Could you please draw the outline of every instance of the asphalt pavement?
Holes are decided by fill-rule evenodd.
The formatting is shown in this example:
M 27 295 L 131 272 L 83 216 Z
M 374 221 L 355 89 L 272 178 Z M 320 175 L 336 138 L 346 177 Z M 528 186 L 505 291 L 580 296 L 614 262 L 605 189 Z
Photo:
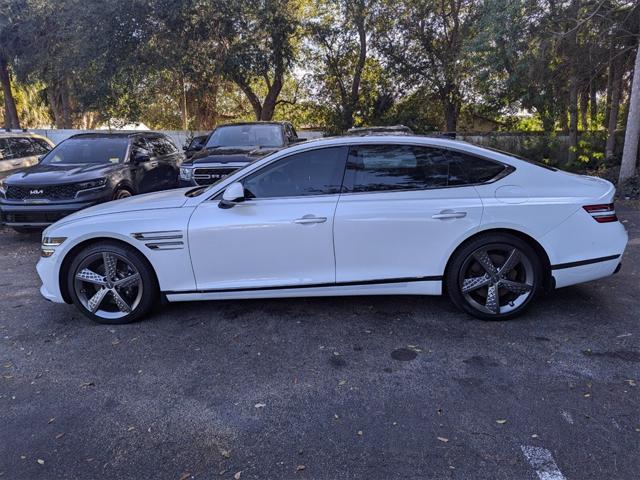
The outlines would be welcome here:
M 122 326 L 103 326 L 88 321 L 71 306 L 47 303 L 38 293 L 39 282 L 34 267 L 39 255 L 39 235 L 23 235 L 0 229 L 0 478 L 17 479 L 437 479 L 637 479 L 640 474 L 640 209 L 618 206 L 631 238 L 620 273 L 607 279 L 559 290 L 540 298 L 522 318 L 506 322 L 482 322 L 458 312 L 444 297 L 361 297 L 210 302 L 170 304 L 144 322 Z

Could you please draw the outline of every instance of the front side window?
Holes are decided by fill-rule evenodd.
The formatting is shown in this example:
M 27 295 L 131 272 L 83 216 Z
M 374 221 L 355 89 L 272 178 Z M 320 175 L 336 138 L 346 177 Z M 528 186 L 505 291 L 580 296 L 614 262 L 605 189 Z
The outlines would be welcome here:
M 128 146 L 128 139 L 125 137 L 115 137 L 111 138 L 99 137 L 82 137 L 74 138 L 72 137 L 62 142 L 52 149 L 43 159 L 41 163 L 46 164 L 116 164 L 124 161 Z
M 350 151 L 344 183 L 344 192 L 377 192 L 428 189 L 484 183 L 494 178 L 508 167 L 502 164 L 470 155 L 438 148 L 407 145 L 364 145 L 352 147 Z
M 281 159 L 251 174 L 242 181 L 245 191 L 245 198 L 250 199 L 305 196 L 312 195 L 335 194 L 340 192 L 348 150 L 347 146 L 326 148 L 297 153 Z
M 51 150 L 52 147 L 44 140 L 40 138 L 32 138 L 30 139 L 33 145 L 34 150 L 36 153 L 36 155 L 43 155 L 47 153 Z

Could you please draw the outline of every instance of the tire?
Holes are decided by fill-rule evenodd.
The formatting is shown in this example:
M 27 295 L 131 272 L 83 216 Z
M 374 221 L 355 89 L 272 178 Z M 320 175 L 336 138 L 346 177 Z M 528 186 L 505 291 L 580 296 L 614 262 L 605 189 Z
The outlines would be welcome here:
M 461 245 L 452 256 L 445 274 L 445 287 L 451 300 L 458 308 L 475 317 L 484 320 L 506 320 L 522 314 L 540 291 L 543 281 L 543 271 L 541 261 L 534 249 L 526 242 L 516 236 L 504 233 L 488 233 L 475 238 Z
M 89 246 L 78 252 L 71 261 L 67 276 L 67 288 L 73 303 L 85 316 L 98 323 L 107 324 L 123 324 L 133 322 L 140 319 L 150 312 L 159 299 L 159 289 L 156 277 L 151 266 L 144 256 L 131 247 L 115 242 L 104 241 Z M 108 276 L 107 271 L 112 272 Z
M 114 192 L 113 196 L 113 200 L 118 200 L 131 197 L 133 194 L 131 191 L 126 188 L 119 188 Z

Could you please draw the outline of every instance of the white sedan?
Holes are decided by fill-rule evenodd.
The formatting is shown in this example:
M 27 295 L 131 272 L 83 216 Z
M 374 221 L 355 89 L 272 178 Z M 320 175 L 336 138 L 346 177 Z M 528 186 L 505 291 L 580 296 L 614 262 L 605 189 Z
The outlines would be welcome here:
M 602 179 L 572 174 L 458 141 L 414 136 L 371 136 L 326 139 L 300 144 L 265 157 L 209 187 L 165 191 L 102 204 L 71 215 L 44 230 L 41 257 L 37 269 L 43 283 L 41 293 L 50 301 L 73 303 L 88 317 L 101 323 L 125 323 L 147 314 L 163 297 L 170 301 L 350 295 L 439 295 L 445 291 L 458 308 L 481 319 L 506 319 L 522 313 L 539 292 L 609 276 L 618 270 L 628 237 L 613 208 L 614 185 Z

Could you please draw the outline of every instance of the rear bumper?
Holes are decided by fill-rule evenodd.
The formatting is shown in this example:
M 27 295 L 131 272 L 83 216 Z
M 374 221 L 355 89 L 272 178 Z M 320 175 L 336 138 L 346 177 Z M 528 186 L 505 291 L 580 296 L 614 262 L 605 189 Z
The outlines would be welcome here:
M 576 262 L 576 264 L 570 264 L 557 266 L 552 266 L 552 275 L 555 281 L 556 288 L 577 284 L 606 277 L 618 272 L 621 264 L 621 255 L 610 255 L 612 256 L 581 262 Z
M 56 222 L 64 217 L 82 209 L 107 201 L 109 198 L 88 201 L 53 204 L 17 204 L 0 202 L 0 224 L 15 227 L 45 227 Z

